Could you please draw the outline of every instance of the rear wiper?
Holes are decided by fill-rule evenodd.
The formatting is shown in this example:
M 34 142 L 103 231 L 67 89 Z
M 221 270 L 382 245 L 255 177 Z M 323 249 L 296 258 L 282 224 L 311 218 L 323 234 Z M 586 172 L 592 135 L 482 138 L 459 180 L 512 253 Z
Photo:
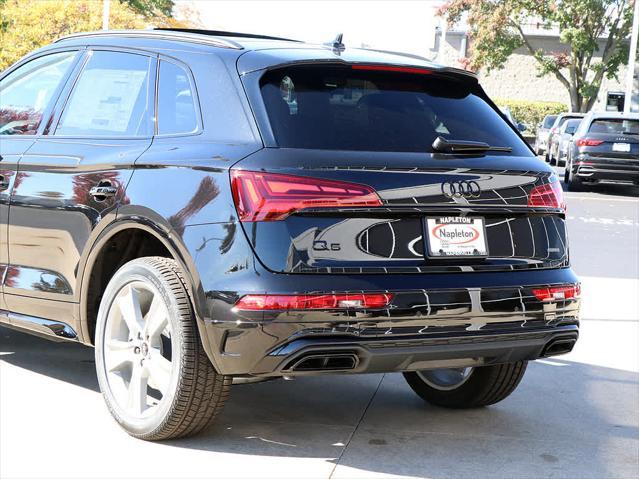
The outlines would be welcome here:
M 512 147 L 496 146 L 492 146 L 484 142 L 460 140 L 447 140 L 440 136 L 438 136 L 433 142 L 432 147 L 436 152 L 455 153 L 474 153 L 491 151 L 512 152 Z
M 624 135 L 639 135 L 639 132 L 631 131 L 625 131 L 621 133 Z

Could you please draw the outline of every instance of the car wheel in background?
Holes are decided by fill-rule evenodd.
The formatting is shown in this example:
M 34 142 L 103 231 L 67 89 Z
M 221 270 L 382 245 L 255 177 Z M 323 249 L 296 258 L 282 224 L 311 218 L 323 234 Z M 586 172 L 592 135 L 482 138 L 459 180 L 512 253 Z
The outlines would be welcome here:
M 573 172 L 571 163 L 567 161 L 564 176 L 564 182 L 568 191 L 579 191 L 583 190 L 583 180 L 577 176 Z
M 527 364 L 526 360 L 505 364 L 468 368 L 455 368 L 409 372 L 404 372 L 404 377 L 412 389 L 424 400 L 432 404 L 442 407 L 460 409 L 482 407 L 497 403 L 510 395 L 516 388 L 524 375 Z
M 158 440 L 188 436 L 197 433 L 206 427 L 221 409 L 229 393 L 231 378 L 217 374 L 202 347 L 182 272 L 175 261 L 160 257 L 147 257 L 134 260 L 121 267 L 109 282 L 102 299 L 97 318 L 95 352 L 97 375 L 101 391 L 111 413 L 118 423 L 132 436 L 147 440 Z

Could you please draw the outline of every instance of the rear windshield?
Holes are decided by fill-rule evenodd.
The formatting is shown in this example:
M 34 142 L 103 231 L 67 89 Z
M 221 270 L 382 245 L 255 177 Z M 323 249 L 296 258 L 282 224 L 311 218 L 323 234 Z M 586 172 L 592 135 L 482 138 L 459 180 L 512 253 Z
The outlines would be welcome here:
M 530 151 L 512 128 L 481 96 L 473 81 L 448 78 L 433 74 L 411 74 L 381 71 L 356 70 L 349 67 L 304 66 L 279 69 L 266 73 L 261 81 L 261 91 L 275 138 L 280 147 L 316 149 L 416 152 L 433 152 L 432 143 L 439 135 L 448 140 L 466 140 L 486 142 L 490 145 L 512 147 L 514 155 L 531 155 Z
M 597 119 L 593 120 L 588 131 L 591 133 L 616 134 L 626 134 L 639 135 L 639 120 L 634 120 L 618 118 L 619 119 Z
M 543 129 L 544 128 L 548 129 L 551 128 L 555 121 L 557 117 L 556 115 L 551 115 L 553 116 L 549 116 L 545 117 L 543 125 Z

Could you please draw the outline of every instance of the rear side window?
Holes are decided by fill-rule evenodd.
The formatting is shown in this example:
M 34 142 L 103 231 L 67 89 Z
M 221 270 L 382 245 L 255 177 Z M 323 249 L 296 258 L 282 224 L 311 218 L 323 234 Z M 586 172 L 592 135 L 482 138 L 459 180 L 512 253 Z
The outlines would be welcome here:
M 149 113 L 149 94 L 150 60 L 147 56 L 120 52 L 94 51 L 79 77 L 64 110 L 55 134 L 74 136 L 108 136 L 125 137 L 148 136 L 152 134 L 152 117 Z
M 639 135 L 639 120 L 617 118 L 619 119 L 597 119 L 593 120 L 589 128 L 589 133 L 616 134 Z
M 565 128 L 565 133 L 572 134 L 574 134 L 581 122 L 581 120 L 571 120 L 566 123 Z
M 579 118 L 581 117 L 568 116 L 564 116 L 558 119 L 556 127 L 559 128 L 563 126 L 567 121 L 573 119 Z
M 194 95 L 189 76 L 185 69 L 171 62 L 161 61 L 160 66 L 158 94 L 158 134 L 186 134 L 195 132 L 198 126 Z
M 433 152 L 432 143 L 439 135 L 448 140 L 468 140 L 485 142 L 491 145 L 512 147 L 514 155 L 531 155 L 530 151 L 507 123 L 481 96 L 473 80 L 464 80 L 435 75 L 413 74 L 379 71 L 355 70 L 348 67 L 305 66 L 280 69 L 266 73 L 261 81 L 261 91 L 275 138 L 280 147 L 318 149 L 412 152 Z
M 37 132 L 45 110 L 51 101 L 54 93 L 70 67 L 77 52 L 63 52 L 43 56 L 30 61 L 14 70 L 0 81 L 0 135 L 32 135 Z
M 546 116 L 543 124 L 543 128 L 548 129 L 552 127 L 557 117 L 557 116 L 552 115 L 554 116 Z

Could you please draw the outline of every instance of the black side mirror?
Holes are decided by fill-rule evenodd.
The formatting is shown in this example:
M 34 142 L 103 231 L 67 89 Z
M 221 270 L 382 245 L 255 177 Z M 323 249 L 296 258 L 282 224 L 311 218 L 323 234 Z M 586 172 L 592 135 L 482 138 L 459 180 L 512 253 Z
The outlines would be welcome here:
M 517 127 L 520 132 L 525 132 L 527 129 L 526 125 L 520 122 L 518 124 L 517 122 Z

